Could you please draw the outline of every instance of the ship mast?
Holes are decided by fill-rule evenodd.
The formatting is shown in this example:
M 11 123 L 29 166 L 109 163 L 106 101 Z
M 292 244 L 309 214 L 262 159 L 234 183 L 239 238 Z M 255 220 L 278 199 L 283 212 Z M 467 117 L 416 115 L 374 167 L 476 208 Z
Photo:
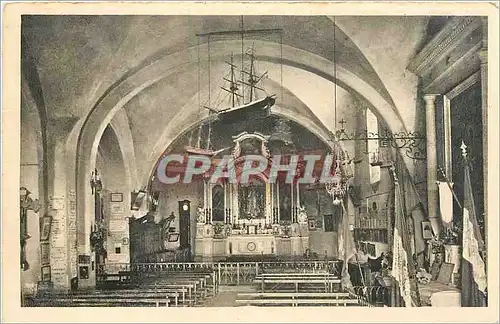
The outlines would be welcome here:
M 249 51 L 247 51 L 246 55 L 249 56 L 250 60 L 250 67 L 249 71 L 244 70 L 244 68 L 241 72 L 245 75 L 248 75 L 248 80 L 240 80 L 239 82 L 246 86 L 250 87 L 250 95 L 248 103 L 254 100 L 255 89 L 258 89 L 262 91 L 266 91 L 264 89 L 256 86 L 257 83 L 261 81 L 264 76 L 267 75 L 267 71 L 260 76 L 256 75 L 255 66 L 255 61 L 254 46 L 253 44 Z
M 236 79 L 235 74 L 235 68 L 238 68 L 237 67 L 233 62 L 233 54 L 231 54 L 231 61 L 229 62 L 224 62 L 229 65 L 231 69 L 230 74 L 230 79 L 224 78 L 223 79 L 228 82 L 230 83 L 230 85 L 229 89 L 222 87 L 220 88 L 223 90 L 231 94 L 231 98 L 232 108 L 236 107 L 235 106 L 235 101 L 236 97 L 241 97 L 243 96 L 238 93 L 239 88 L 238 88 Z

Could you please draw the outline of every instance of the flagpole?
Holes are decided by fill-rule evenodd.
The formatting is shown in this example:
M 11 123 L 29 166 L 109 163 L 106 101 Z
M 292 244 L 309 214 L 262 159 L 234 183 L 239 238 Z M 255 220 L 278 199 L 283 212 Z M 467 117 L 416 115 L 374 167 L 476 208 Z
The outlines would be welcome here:
M 343 200 L 341 200 L 341 204 L 343 209 L 343 223 L 344 221 L 343 229 L 345 234 L 346 232 L 351 230 L 347 227 L 348 222 L 345 222 L 348 220 L 348 216 L 347 211 L 343 202 Z M 363 286 L 366 286 L 366 283 L 364 277 L 363 272 L 360 265 L 357 252 L 358 252 L 358 249 L 356 247 L 355 259 L 359 269 L 362 282 Z M 344 241 L 345 243 L 345 239 L 344 237 Z M 343 262 L 347 262 L 347 259 L 346 261 Z M 347 189 L 346 192 L 347 194 Z
M 438 170 L 440 171 L 444 178 L 450 190 L 451 191 L 456 202 L 460 208 L 460 209 L 464 209 L 463 208 L 454 190 L 451 185 L 451 184 L 443 170 L 442 167 L 439 167 Z

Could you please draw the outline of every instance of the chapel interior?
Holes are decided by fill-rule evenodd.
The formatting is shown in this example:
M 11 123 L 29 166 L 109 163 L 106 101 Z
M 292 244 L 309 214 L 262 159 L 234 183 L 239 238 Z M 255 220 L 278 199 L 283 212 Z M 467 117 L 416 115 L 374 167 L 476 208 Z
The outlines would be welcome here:
M 131 296 L 147 305 L 163 305 L 141 289 L 160 279 L 172 285 L 194 279 L 196 297 L 186 305 L 219 306 L 258 305 L 301 305 L 300 295 L 327 288 L 329 294 L 345 293 L 337 290 L 350 237 L 357 253 L 346 263 L 353 287 L 380 287 L 368 294 L 361 288 L 334 300 L 321 297 L 301 301 L 305 305 L 405 306 L 409 302 L 396 277 L 389 280 L 393 263 L 384 258 L 395 253 L 394 235 L 401 235 L 412 285 L 412 297 L 417 296 L 419 305 L 467 305 L 463 271 L 463 207 L 473 208 L 479 243 L 486 242 L 487 203 L 487 18 L 474 16 L 79 16 L 24 15 L 21 23 L 21 130 L 20 139 L 21 291 L 25 305 L 111 305 L 112 297 L 91 299 L 95 290 L 107 291 L 117 286 L 135 287 Z M 174 155 L 207 155 L 212 163 L 219 163 L 225 154 L 233 157 L 320 154 L 332 154 L 342 168 L 337 188 L 322 183 L 270 182 L 264 172 L 247 183 L 211 182 L 205 177 L 195 177 L 191 183 L 164 183 L 158 175 L 163 157 Z M 278 275 L 290 272 L 288 277 L 317 270 L 336 277 L 330 281 L 290 281 Z M 267 289 L 291 283 L 292 302 L 263 294 Z M 176 305 L 188 287 L 175 291 L 167 304 Z M 113 305 L 130 305 L 130 300 L 123 295 Z M 242 294 L 262 288 L 257 299 Z M 486 263 L 486 246 L 480 244 L 481 256 Z M 262 98 L 262 108 L 247 103 Z M 59 297 L 44 298 L 46 291 Z M 209 277 L 194 277 L 199 272 Z

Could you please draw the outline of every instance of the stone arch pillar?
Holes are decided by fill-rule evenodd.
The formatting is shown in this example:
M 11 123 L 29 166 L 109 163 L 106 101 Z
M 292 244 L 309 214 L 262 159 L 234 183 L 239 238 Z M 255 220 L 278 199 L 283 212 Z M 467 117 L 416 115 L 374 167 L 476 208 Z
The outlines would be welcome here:
M 20 146 L 20 187 L 25 187 L 30 193 L 29 197 L 34 200 L 37 199 L 40 204 L 40 208 L 36 214 L 33 210 L 27 210 L 27 234 L 31 237 L 26 240 L 25 253 L 29 267 L 26 271 L 21 270 L 21 288 L 22 294 L 36 294 L 37 284 L 41 279 L 40 240 L 40 224 L 39 219 L 44 213 L 46 207 L 45 198 L 45 188 L 44 177 L 45 167 L 43 145 L 45 139 L 42 130 L 44 123 L 40 114 L 39 109 L 33 99 L 29 90 L 23 80 L 21 95 L 21 123 Z

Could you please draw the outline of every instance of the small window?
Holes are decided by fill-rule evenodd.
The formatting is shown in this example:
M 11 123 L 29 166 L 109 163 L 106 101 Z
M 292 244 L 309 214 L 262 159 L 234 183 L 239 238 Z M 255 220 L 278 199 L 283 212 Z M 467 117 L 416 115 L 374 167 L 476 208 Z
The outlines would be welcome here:
M 115 254 L 121 254 L 121 247 L 115 247 Z

